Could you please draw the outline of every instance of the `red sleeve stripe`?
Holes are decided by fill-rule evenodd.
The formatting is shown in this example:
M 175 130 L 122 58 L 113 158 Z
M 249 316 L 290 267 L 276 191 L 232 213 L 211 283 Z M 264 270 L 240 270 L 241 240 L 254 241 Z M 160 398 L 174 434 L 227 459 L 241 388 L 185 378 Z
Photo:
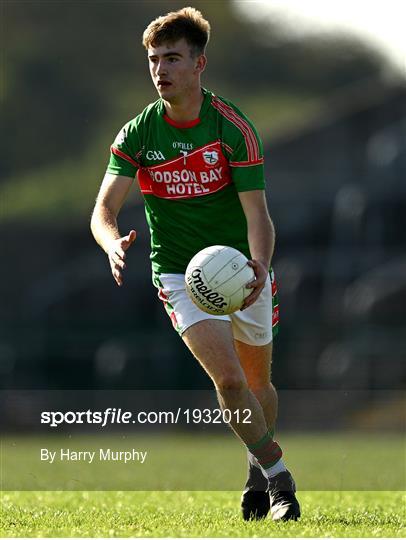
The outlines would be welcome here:
M 250 147 L 251 151 L 251 157 L 250 161 L 253 159 L 258 159 L 259 155 L 259 150 L 257 140 L 255 135 L 249 123 L 242 118 L 230 107 L 226 105 L 227 109 L 226 109 L 230 117 L 230 119 L 235 121 L 236 125 L 240 127 L 244 134 L 246 141 Z M 226 104 L 224 104 L 221 102 L 223 106 Z
M 231 155 L 233 152 L 233 148 L 232 148 L 224 142 L 222 141 L 221 140 L 221 144 Z
M 111 152 L 116 155 L 122 158 L 130 163 L 137 168 L 141 167 L 140 166 L 137 162 L 130 157 L 129 156 L 118 149 L 112 146 L 111 147 Z
M 242 133 L 245 140 L 247 151 L 247 161 L 255 161 L 259 159 L 259 149 L 257 139 L 254 132 L 248 122 L 240 116 L 229 106 L 217 98 L 213 98 L 212 103 L 215 108 L 226 118 L 234 124 Z
M 257 159 L 259 160 L 248 162 L 250 161 L 238 162 L 229 162 L 229 165 L 235 167 L 245 167 L 257 165 L 260 165 L 264 163 L 264 159 L 263 158 Z
M 213 98 L 213 103 L 214 107 L 225 117 L 238 127 L 242 133 L 244 137 L 247 150 L 248 161 L 254 160 L 255 151 L 255 147 L 256 141 L 255 136 L 252 132 L 252 130 L 245 120 L 244 120 L 236 114 L 232 108 L 228 106 L 217 98 Z

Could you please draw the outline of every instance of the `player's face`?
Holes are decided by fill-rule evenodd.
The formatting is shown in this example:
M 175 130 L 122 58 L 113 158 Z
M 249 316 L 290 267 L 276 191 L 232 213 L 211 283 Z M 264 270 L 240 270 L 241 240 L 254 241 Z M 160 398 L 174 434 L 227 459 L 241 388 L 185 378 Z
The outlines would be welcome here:
M 203 55 L 192 57 L 189 44 L 184 39 L 182 39 L 173 44 L 166 44 L 156 47 L 152 47 L 148 49 L 148 56 L 150 72 L 153 82 L 160 96 L 165 100 L 172 103 L 177 103 L 197 88 L 200 90 L 200 79 L 199 77 L 205 66 L 206 60 Z

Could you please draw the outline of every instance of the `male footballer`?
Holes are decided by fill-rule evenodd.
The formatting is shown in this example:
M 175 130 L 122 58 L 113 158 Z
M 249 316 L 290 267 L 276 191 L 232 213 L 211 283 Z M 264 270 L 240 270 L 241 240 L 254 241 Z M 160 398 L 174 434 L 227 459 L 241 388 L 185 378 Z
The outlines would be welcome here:
M 127 251 L 137 238 L 134 229 L 123 236 L 117 225 L 117 217 L 136 175 L 143 196 L 151 237 L 151 255 L 153 282 L 177 332 L 213 381 L 221 408 L 232 411 L 251 409 L 251 423 L 238 423 L 232 414 L 231 427 L 247 448 L 249 464 L 248 478 L 242 497 L 243 519 L 260 519 L 270 513 L 273 520 L 297 520 L 301 513 L 295 494 L 295 484 L 282 459 L 282 450 L 273 437 L 277 411 L 277 394 L 270 380 L 272 340 L 277 330 L 278 312 L 275 283 L 271 266 L 275 234 L 266 203 L 262 144 L 254 126 L 233 103 L 201 87 L 201 77 L 207 62 L 205 51 L 210 32 L 210 25 L 195 8 L 188 7 L 158 18 L 150 23 L 143 35 L 143 45 L 147 51 L 150 73 L 159 98 L 123 127 L 112 144 L 109 164 L 97 198 L 91 222 L 93 235 L 108 257 L 114 279 L 122 287 Z M 213 316 L 202 311 L 192 303 L 185 290 L 184 273 L 190 259 L 200 250 L 211 245 L 232 246 L 248 256 L 256 277 L 248 286 L 252 291 L 238 312 L 225 316 Z

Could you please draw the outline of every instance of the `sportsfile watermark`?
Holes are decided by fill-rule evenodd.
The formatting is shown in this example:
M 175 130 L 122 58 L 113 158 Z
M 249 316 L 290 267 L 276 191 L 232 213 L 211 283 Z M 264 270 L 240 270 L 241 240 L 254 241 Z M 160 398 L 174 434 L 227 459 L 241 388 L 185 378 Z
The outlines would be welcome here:
M 230 428 L 238 422 L 252 425 L 254 413 L 246 409 L 221 410 L 215 392 L 208 390 L 91 390 L 53 391 L 10 390 L 0 392 L 0 419 L 1 439 L 0 466 L 2 471 L 1 486 L 3 490 L 141 490 L 199 491 L 206 490 L 240 490 L 246 481 L 247 459 L 246 449 Z M 361 391 L 281 391 L 278 396 L 281 407 L 275 437 L 283 451 L 283 457 L 300 490 L 334 491 L 353 490 L 404 490 L 406 486 L 405 445 L 401 430 L 384 433 L 369 430 L 371 418 L 354 414 L 354 406 L 372 398 L 369 391 L 367 396 Z M 392 403 L 402 403 L 403 393 L 381 392 L 374 395 L 374 406 L 381 411 L 391 410 L 390 422 L 404 426 L 404 413 L 401 407 L 393 408 Z M 361 429 L 365 417 L 368 421 L 367 429 Z
M 113 407 L 109 407 L 101 411 L 94 411 L 89 409 L 85 411 L 42 411 L 40 417 L 40 422 L 52 428 L 56 428 L 63 425 L 82 424 L 97 425 L 102 428 L 107 426 L 125 424 L 149 425 L 158 424 L 224 424 L 235 423 L 250 424 L 252 413 L 251 409 L 237 409 L 232 411 L 229 409 L 189 408 L 183 409 L 180 407 L 174 411 L 168 411 L 156 410 L 133 412 Z

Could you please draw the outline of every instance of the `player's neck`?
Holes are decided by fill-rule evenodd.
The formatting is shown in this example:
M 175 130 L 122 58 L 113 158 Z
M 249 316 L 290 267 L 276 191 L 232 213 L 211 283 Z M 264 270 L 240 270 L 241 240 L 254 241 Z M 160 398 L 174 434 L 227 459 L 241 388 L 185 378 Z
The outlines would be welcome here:
M 183 96 L 181 100 L 172 102 L 164 101 L 165 108 L 167 116 L 172 120 L 181 123 L 193 121 L 199 117 L 201 106 L 204 100 L 204 97 L 200 87 L 199 89 L 192 93 L 186 96 Z

